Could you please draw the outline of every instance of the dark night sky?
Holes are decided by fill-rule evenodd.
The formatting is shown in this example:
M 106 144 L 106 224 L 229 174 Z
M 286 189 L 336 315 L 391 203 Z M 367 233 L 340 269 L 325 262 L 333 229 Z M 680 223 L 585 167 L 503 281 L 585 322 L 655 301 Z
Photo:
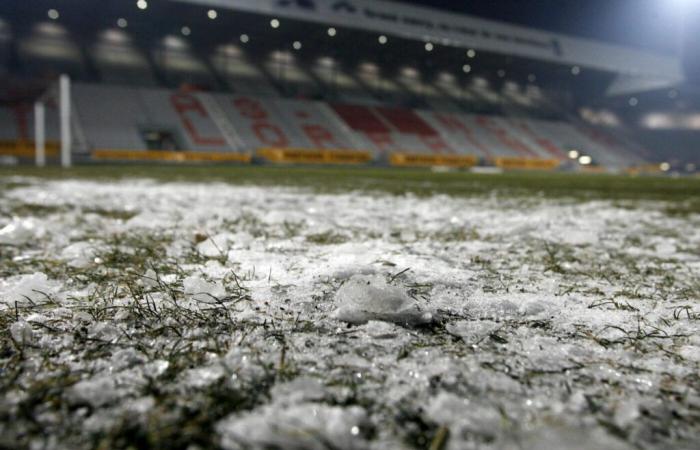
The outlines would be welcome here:
M 697 0 L 496 0 L 396 0 L 401 2 L 433 7 L 476 15 L 481 17 L 524 25 L 566 34 L 597 39 L 620 44 L 666 52 L 677 52 L 684 7 L 681 5 Z

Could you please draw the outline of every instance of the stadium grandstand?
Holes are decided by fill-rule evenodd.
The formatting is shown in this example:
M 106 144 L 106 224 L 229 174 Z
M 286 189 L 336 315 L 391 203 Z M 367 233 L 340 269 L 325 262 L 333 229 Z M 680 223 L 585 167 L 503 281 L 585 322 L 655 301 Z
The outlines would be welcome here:
M 512 169 L 696 171 L 700 125 L 698 94 L 685 81 L 682 58 L 412 5 L 370 0 L 139 0 L 84 2 L 34 0 L 0 3 L 0 150 L 6 160 L 34 160 L 38 141 L 50 162 L 57 158 L 63 146 L 73 161 L 181 161 L 472 167 L 481 165 Z
M 700 444 L 700 0 L 0 0 L 0 449 L 37 450 L 699 450 Z

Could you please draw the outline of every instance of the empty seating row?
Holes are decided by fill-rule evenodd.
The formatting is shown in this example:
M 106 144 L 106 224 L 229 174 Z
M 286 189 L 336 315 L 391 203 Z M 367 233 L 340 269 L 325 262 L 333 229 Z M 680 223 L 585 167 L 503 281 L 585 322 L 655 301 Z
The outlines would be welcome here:
M 641 162 L 640 157 L 631 153 L 625 146 L 600 130 L 582 128 L 564 122 L 403 108 L 287 99 L 187 90 L 172 91 L 168 89 L 120 87 L 90 84 L 77 84 L 73 86 L 74 122 L 89 149 L 142 150 L 160 150 L 251 154 L 260 149 L 298 149 L 353 150 L 369 152 L 375 160 L 389 161 L 392 154 L 425 155 L 469 155 L 492 162 L 502 157 L 567 162 L 570 149 L 591 155 L 596 162 L 611 167 L 623 167 Z M 33 118 L 30 107 L 0 108 L 0 140 L 30 139 L 33 134 Z M 58 138 L 55 108 L 49 107 L 49 138 Z

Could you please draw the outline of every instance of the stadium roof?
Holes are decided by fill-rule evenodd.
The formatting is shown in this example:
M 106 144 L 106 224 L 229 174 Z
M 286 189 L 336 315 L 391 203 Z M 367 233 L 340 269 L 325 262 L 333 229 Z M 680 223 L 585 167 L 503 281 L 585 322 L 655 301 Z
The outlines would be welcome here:
M 423 7 L 376 0 L 172 0 L 177 2 L 203 5 L 282 17 L 359 29 L 455 47 L 471 48 L 509 55 L 612 72 L 620 75 L 613 95 L 643 89 L 668 87 L 681 83 L 684 79 L 681 59 L 678 57 L 549 32 L 526 27 Z
M 687 12 L 682 6 L 684 0 L 539 0 L 527 2 L 520 0 L 473 0 L 465 1 L 443 0 L 394 0 L 399 2 L 441 9 L 563 34 L 602 41 L 625 46 L 678 55 L 684 16 Z

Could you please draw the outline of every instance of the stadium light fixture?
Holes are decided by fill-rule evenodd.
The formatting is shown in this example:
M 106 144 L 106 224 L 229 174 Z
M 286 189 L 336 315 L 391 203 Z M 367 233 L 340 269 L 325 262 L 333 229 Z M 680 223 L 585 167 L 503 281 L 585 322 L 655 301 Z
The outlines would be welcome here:
M 323 67 L 330 68 L 334 67 L 336 63 L 334 59 L 330 57 L 319 57 L 317 61 L 318 64 Z
M 573 149 L 568 152 L 568 157 L 573 160 L 577 160 L 580 155 L 579 151 L 574 149 Z
M 299 41 L 294 41 L 292 46 L 293 46 L 294 49 L 298 51 L 299 50 L 302 48 L 302 43 Z
M 464 64 L 462 67 L 463 72 L 466 73 L 470 73 L 472 69 L 470 65 L 468 64 Z
M 589 165 L 592 163 L 592 159 L 591 156 L 586 155 L 582 155 L 578 158 L 578 162 L 582 165 L 587 166 L 585 165 Z
M 519 90 L 519 86 L 518 85 L 515 81 L 509 80 L 505 82 L 504 87 L 505 90 L 513 92 L 517 92 Z
M 388 38 L 384 35 L 380 35 L 378 38 L 378 40 L 379 44 L 384 45 L 388 42 Z
M 467 57 L 470 58 L 475 58 L 476 56 L 476 51 L 473 49 L 468 49 L 467 52 Z
M 114 29 L 107 29 L 100 33 L 100 39 L 106 42 L 113 44 L 123 44 L 129 42 L 129 38 L 127 34 L 121 31 Z
M 148 7 L 148 2 L 145 0 L 139 0 L 136 2 L 136 6 L 141 10 L 146 10 Z
M 191 29 L 187 26 L 183 26 L 181 29 L 181 34 L 184 36 L 189 36 L 191 33 Z
M 662 162 L 659 166 L 660 170 L 664 172 L 665 172 L 669 171 L 671 167 L 669 163 L 667 162 Z
M 280 24 L 280 21 L 277 19 L 272 19 L 270 22 L 270 26 L 274 29 L 275 29 L 279 28 Z
M 334 27 L 330 27 L 329 29 L 328 27 L 327 34 L 331 37 L 332 37 L 336 36 L 337 32 L 337 31 Z
M 119 18 L 117 21 L 117 26 L 120 28 L 126 28 L 128 25 L 128 21 L 124 18 Z
M 578 66 L 576 65 L 572 67 L 571 70 L 572 75 L 577 76 L 581 73 L 581 68 Z
M 242 34 L 240 37 L 240 41 L 244 44 L 248 43 L 250 39 L 248 35 L 246 34 Z
M 405 67 L 401 69 L 401 74 L 402 76 L 407 78 L 416 79 L 420 77 L 418 70 L 412 67 Z
M 216 10 L 212 9 L 209 9 L 207 13 L 207 17 L 212 20 L 214 20 L 218 17 L 218 13 Z
M 637 98 L 635 97 L 631 97 L 628 101 L 629 106 L 634 107 L 636 107 L 637 106 L 639 102 Z
M 55 9 L 49 9 L 47 13 L 48 17 L 52 20 L 57 20 L 60 16 L 59 12 Z
M 187 46 L 186 42 L 182 39 L 176 36 L 172 35 L 168 35 L 163 38 L 163 46 L 168 49 L 176 50 L 180 50 L 186 48 Z
M 446 72 L 441 72 L 438 77 L 439 81 L 445 83 L 451 84 L 455 82 L 455 77 L 453 74 Z
M 361 73 L 370 74 L 371 74 L 375 75 L 379 73 L 379 67 L 375 64 L 371 62 L 364 62 L 360 64 L 358 68 Z
M 434 47 L 434 46 L 431 42 L 427 42 L 424 47 L 427 52 L 429 52 L 433 51 Z

